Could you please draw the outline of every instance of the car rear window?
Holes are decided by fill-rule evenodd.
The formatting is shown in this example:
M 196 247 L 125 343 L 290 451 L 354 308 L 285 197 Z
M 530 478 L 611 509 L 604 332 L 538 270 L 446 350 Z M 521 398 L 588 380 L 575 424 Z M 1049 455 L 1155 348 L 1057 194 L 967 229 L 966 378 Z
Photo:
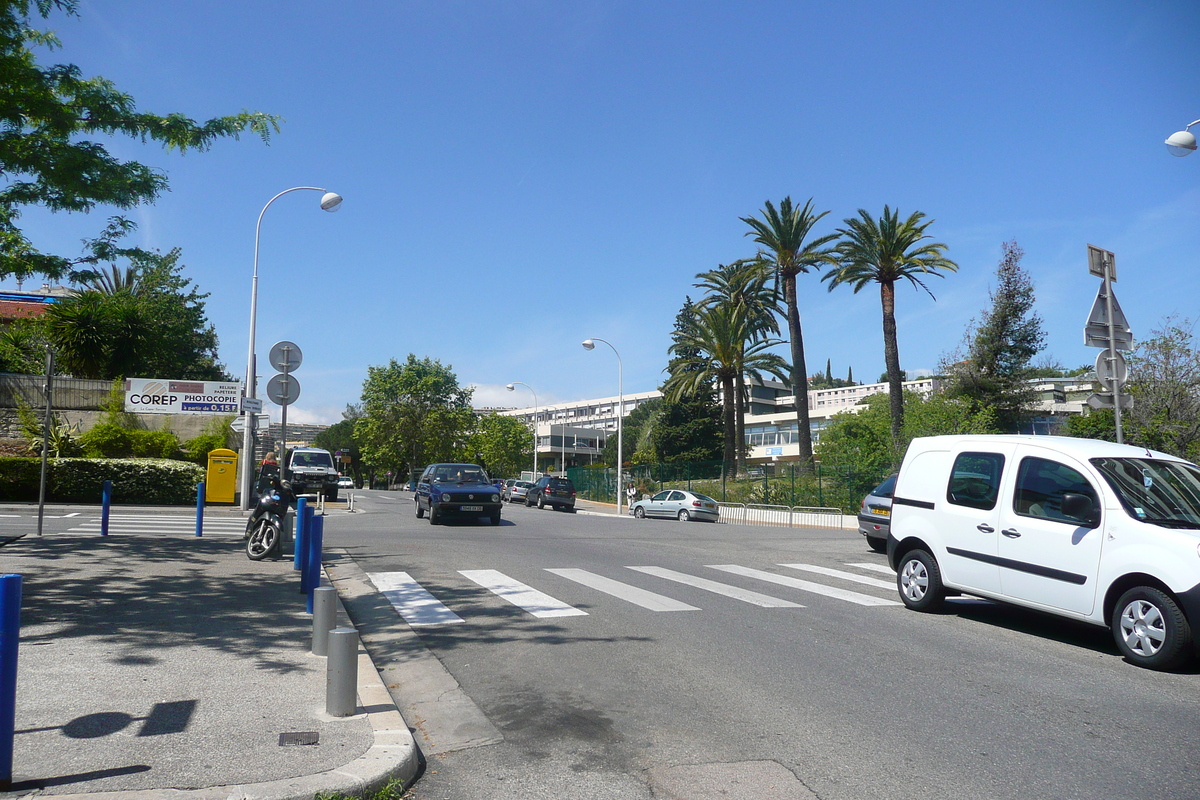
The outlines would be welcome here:
M 897 480 L 897 475 L 893 474 L 883 481 L 880 485 L 870 492 L 871 496 L 892 498 Z
M 568 479 L 552 479 L 548 482 L 550 487 L 556 489 L 573 489 L 573 483 Z

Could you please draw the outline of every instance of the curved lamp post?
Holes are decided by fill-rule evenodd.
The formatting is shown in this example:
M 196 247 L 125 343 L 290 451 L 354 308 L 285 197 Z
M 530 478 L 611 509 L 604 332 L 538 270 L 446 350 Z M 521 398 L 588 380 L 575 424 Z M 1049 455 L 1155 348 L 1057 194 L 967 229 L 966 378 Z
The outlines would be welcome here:
M 1197 145 L 1196 136 L 1189 130 L 1194 126 L 1200 124 L 1200 120 L 1196 120 L 1186 126 L 1184 130 L 1174 133 L 1164 141 L 1172 155 L 1179 157 L 1187 156 L 1192 152 L 1196 151 Z
M 270 199 L 263 208 L 259 215 L 256 227 L 250 315 L 248 357 L 246 381 L 246 398 L 256 398 L 256 373 L 255 348 L 259 247 L 261 223 L 267 208 L 280 197 L 293 191 L 308 190 L 323 192 L 319 208 L 329 212 L 336 212 L 342 203 L 342 197 L 334 192 L 329 192 L 322 188 L 307 186 L 300 186 L 284 190 Z M 253 429 L 254 415 L 243 412 L 245 427 L 244 426 L 242 455 L 238 462 L 242 465 L 241 498 L 240 508 L 244 511 L 249 509 L 251 489 L 253 484 L 254 467 L 253 462 Z M 282 477 L 283 463 L 280 467 Z M 286 455 L 281 453 L 281 460 Z
M 519 385 L 529 389 L 534 399 L 533 439 L 533 473 L 536 479 L 537 473 L 537 456 L 538 434 L 537 430 L 538 422 L 538 410 L 536 394 L 533 389 L 529 385 L 522 382 L 515 382 L 505 385 L 508 391 L 514 391 L 516 386 Z
M 618 351 L 610 342 L 598 337 L 593 337 L 582 342 L 582 346 L 587 350 L 593 350 L 596 342 L 601 342 L 607 345 L 612 349 L 618 360 L 618 383 L 619 401 L 617 418 L 618 426 L 618 456 L 616 488 L 618 517 L 622 514 L 622 497 L 624 492 L 623 479 L 623 441 L 622 437 L 623 431 L 622 423 L 623 415 L 623 365 Z

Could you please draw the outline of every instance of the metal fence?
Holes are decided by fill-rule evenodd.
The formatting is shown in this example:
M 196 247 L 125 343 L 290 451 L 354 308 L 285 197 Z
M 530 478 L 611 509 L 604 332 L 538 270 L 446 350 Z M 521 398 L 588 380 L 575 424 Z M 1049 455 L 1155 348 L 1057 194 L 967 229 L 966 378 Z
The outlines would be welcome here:
M 843 513 L 840 508 L 828 507 L 793 507 L 773 505 L 732 503 L 719 503 L 720 513 L 719 522 L 725 524 L 788 527 L 801 527 L 839 529 L 843 527 Z
M 54 407 L 58 410 L 100 410 L 112 390 L 112 381 L 84 379 L 55 376 L 54 381 Z M 45 408 L 45 376 L 0 373 L 0 408 L 16 408 L 23 404 L 31 408 Z

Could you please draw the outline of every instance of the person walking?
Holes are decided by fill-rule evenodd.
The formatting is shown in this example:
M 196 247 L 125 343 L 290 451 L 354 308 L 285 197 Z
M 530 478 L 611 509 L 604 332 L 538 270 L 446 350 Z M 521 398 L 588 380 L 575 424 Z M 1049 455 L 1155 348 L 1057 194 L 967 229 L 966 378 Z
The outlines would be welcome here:
M 631 481 L 627 486 L 626 492 L 628 500 L 628 505 L 631 509 L 633 503 L 635 502 L 636 495 L 637 493 L 634 485 Z

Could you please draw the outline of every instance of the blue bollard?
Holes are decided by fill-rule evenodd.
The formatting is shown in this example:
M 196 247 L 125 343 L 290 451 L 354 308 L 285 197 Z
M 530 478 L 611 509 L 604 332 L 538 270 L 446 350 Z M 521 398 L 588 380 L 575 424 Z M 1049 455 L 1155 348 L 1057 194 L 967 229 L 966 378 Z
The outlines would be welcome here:
M 323 540 L 323 517 L 316 517 L 311 520 L 309 534 L 309 554 L 307 559 L 309 575 L 307 586 L 307 600 L 306 609 L 309 614 L 313 613 L 315 589 L 321 585 L 322 554 Z
M 109 520 L 112 490 L 112 484 L 111 480 L 104 480 L 102 486 L 102 508 L 101 531 L 101 536 L 108 536 Z
M 203 519 L 205 503 L 205 482 L 199 482 L 197 488 L 196 521 L 196 527 L 195 536 L 198 538 L 202 537 L 203 525 Z
M 296 505 L 295 512 L 294 557 L 293 569 L 301 571 L 301 579 L 303 584 L 303 557 L 305 537 L 305 532 L 304 528 L 305 522 L 307 502 L 307 498 L 299 498 Z
M 18 574 L 0 574 L 0 790 L 11 789 L 15 722 L 16 683 L 20 627 L 20 612 L 22 588 L 22 576 Z

